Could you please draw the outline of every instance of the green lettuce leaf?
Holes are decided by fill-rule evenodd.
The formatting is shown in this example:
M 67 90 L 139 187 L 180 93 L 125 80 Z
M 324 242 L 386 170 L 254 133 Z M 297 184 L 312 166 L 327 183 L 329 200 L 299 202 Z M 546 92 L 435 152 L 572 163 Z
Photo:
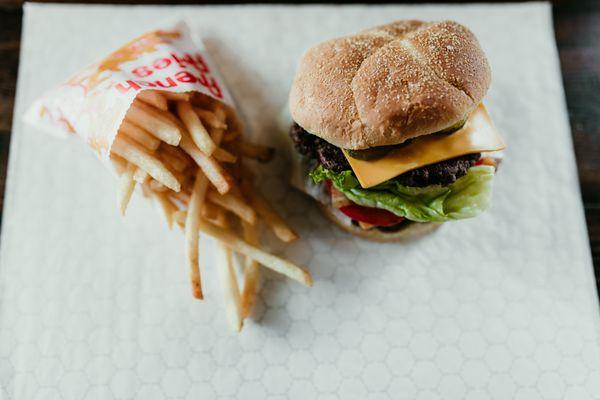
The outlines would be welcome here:
M 491 197 L 492 185 L 495 169 L 490 166 L 483 165 L 470 168 L 465 175 L 449 186 L 434 185 L 423 187 L 413 187 L 403 186 L 393 179 L 368 189 L 362 188 L 357 179 L 350 170 L 337 173 L 327 169 L 320 165 L 309 174 L 315 183 L 330 179 L 335 187 L 343 193 L 352 201 L 363 206 L 381 208 L 413 221 L 424 222 L 441 222 L 474 217 L 489 207 Z

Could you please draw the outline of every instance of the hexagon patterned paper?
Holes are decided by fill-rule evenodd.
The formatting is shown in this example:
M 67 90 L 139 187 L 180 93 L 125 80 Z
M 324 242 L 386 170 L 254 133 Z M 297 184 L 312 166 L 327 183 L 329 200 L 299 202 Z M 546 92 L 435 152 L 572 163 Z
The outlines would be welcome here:
M 25 8 L 21 62 L 2 233 L 0 272 L 0 399 L 104 399 L 451 399 L 600 399 L 599 311 L 553 34 L 549 5 L 532 3 L 523 5 L 346 7 L 124 7 L 27 4 Z M 119 217 L 115 204 L 116 181 L 79 141 L 54 139 L 24 125 L 18 117 L 40 92 L 133 36 L 183 16 L 202 34 L 241 109 L 254 140 L 285 148 L 285 138 L 277 132 L 277 123 L 297 61 L 303 51 L 316 42 L 400 18 L 456 19 L 475 31 L 489 57 L 495 79 L 485 102 L 510 147 L 496 181 L 493 208 L 477 219 L 450 223 L 425 239 L 405 244 L 376 244 L 352 238 L 329 225 L 308 199 L 286 187 L 286 157 L 279 157 L 273 165 L 255 167 L 264 191 L 303 237 L 288 248 L 272 242 L 275 251 L 310 267 L 316 281 L 312 290 L 268 273 L 255 315 L 238 335 L 228 330 L 207 242 L 202 249 L 207 301 L 192 301 L 186 277 L 181 234 L 167 231 L 157 212 L 136 195 L 124 220 Z

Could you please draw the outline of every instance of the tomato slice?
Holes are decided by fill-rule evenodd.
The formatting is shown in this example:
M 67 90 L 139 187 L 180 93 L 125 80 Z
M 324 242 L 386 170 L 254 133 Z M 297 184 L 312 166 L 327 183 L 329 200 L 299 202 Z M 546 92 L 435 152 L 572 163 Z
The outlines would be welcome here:
M 377 226 L 390 226 L 395 225 L 403 221 L 405 219 L 386 210 L 375 208 L 365 207 L 355 204 L 341 206 L 339 210 L 347 216 L 357 221 L 363 222 Z

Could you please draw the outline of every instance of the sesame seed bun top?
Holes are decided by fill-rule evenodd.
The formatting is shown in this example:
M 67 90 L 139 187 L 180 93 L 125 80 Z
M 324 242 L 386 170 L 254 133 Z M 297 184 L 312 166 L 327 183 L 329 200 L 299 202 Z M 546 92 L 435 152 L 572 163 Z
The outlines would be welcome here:
M 477 106 L 489 88 L 491 73 L 486 57 L 473 33 L 463 26 L 453 21 L 427 22 L 412 20 L 402 20 L 367 30 L 354 35 L 326 41 L 308 50 L 300 61 L 290 94 L 290 109 L 293 119 L 306 130 L 339 147 L 350 149 L 362 149 L 379 146 L 399 144 L 411 138 L 436 132 L 453 125 L 468 116 Z

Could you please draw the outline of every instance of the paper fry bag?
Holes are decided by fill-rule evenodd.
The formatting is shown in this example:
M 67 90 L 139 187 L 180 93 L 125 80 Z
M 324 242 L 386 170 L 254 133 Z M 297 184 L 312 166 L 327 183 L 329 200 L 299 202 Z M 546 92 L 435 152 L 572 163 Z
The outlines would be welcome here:
M 34 103 L 25 115 L 25 120 L 47 132 L 61 135 L 73 133 L 81 137 L 104 160 L 108 160 L 111 147 L 120 126 L 135 97 L 142 91 L 150 89 L 171 92 L 199 92 L 233 107 L 233 101 L 213 62 L 202 43 L 193 41 L 186 23 L 178 23 L 175 27 L 148 32 L 131 41 L 98 62 L 91 65 L 73 76 L 69 80 L 48 92 Z

